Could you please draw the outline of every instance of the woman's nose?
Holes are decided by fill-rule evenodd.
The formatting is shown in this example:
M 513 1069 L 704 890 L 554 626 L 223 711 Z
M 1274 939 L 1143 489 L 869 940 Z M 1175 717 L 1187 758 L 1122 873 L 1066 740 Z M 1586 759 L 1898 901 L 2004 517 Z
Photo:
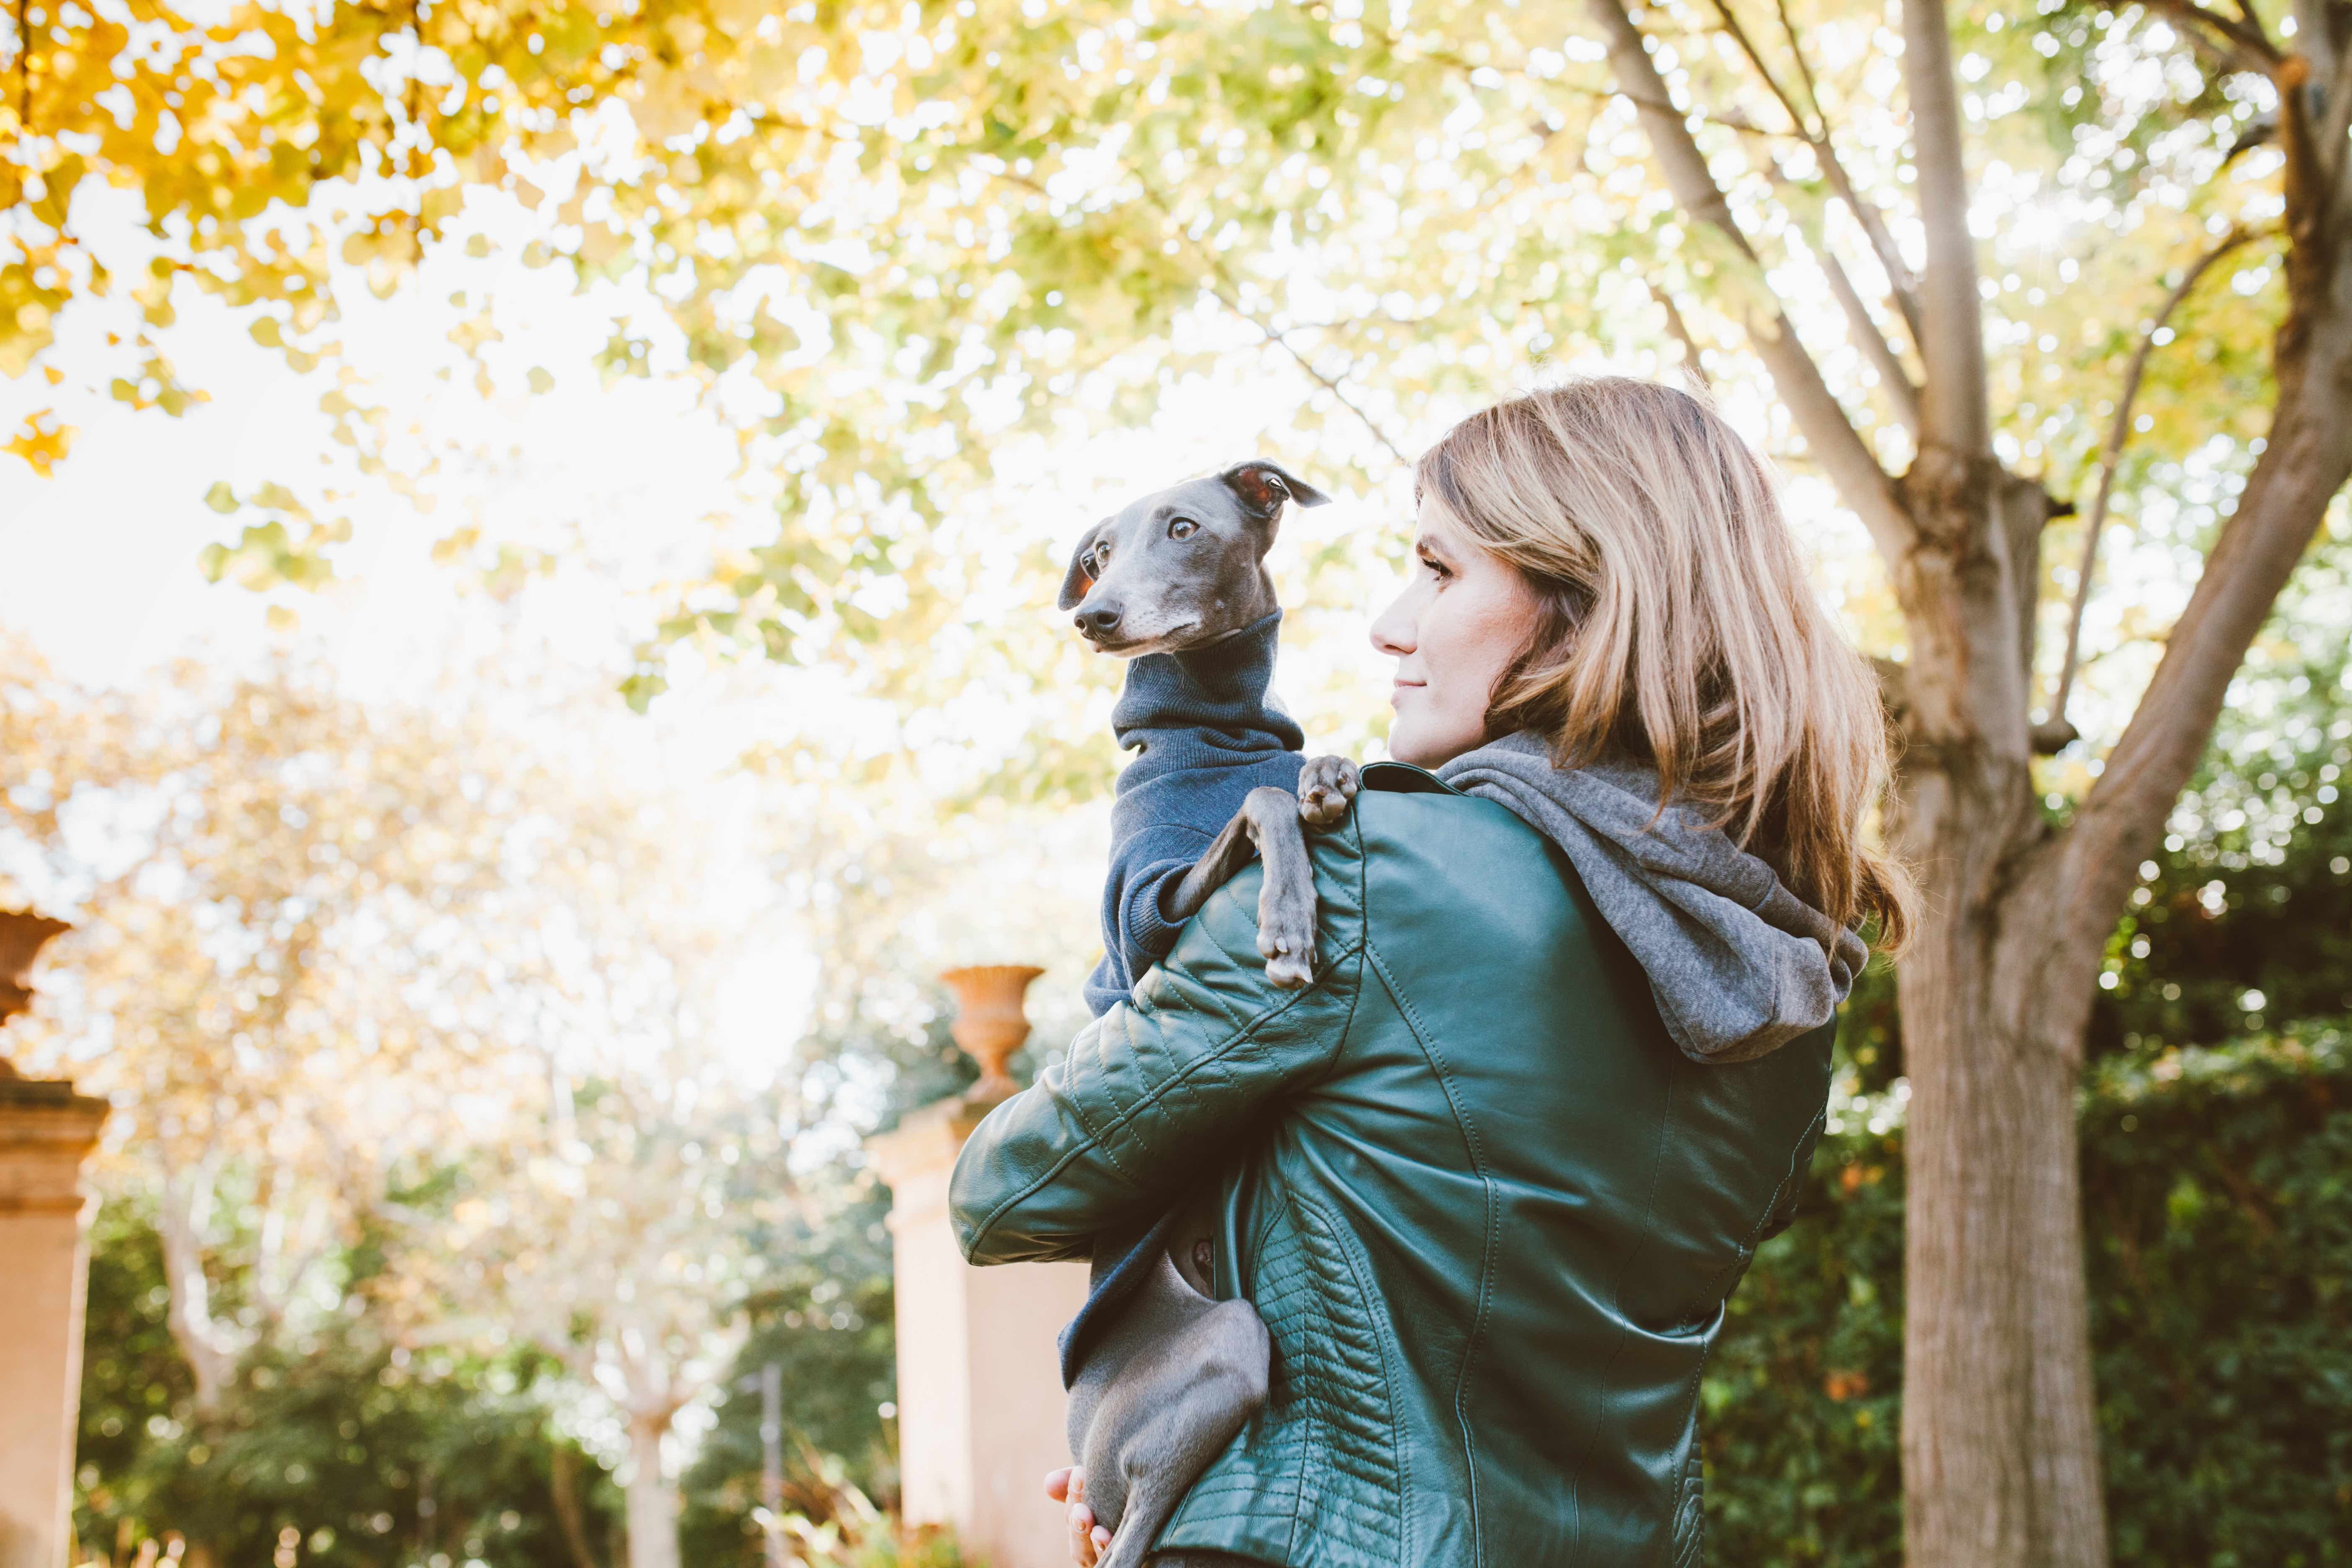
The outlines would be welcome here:
M 1386 656 L 1401 658 L 1412 653 L 1415 647 L 1414 624 L 1407 605 L 1409 591 L 1395 601 L 1373 621 L 1370 629 L 1370 638 L 1376 650 Z

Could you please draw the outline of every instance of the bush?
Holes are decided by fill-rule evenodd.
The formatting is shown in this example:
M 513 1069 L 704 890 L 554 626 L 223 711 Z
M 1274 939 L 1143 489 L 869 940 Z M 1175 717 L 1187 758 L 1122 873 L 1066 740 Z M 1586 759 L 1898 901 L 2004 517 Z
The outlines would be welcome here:
M 2309 1568 L 2352 1563 L 2352 1032 L 2314 1026 L 2225 1047 L 2107 1059 L 2091 1073 L 2083 1100 L 2084 1177 L 2095 1354 L 2116 1563 L 2156 1568 Z M 1798 1224 L 1763 1247 L 1735 1299 L 1703 1388 L 1711 1555 L 1731 1564 L 1811 1563 L 1893 1568 L 1901 1563 L 1899 1448 L 1903 1237 L 1901 1129 L 1897 1101 L 1844 1101 L 1814 1161 Z
M 473 1559 L 498 1568 L 580 1568 L 569 1529 L 599 1563 L 620 1561 L 620 1498 L 604 1471 L 556 1433 L 537 1382 L 552 1367 L 527 1354 L 486 1361 L 414 1355 L 383 1342 L 365 1320 L 336 1315 L 289 1353 L 248 1361 L 221 1410 L 206 1416 L 191 1408 L 192 1380 L 165 1325 L 169 1300 L 155 1230 L 134 1205 L 102 1207 L 92 1238 L 74 1522 L 83 1552 L 129 1563 L 142 1542 L 184 1538 L 190 1559 L 238 1568 L 294 1560 L 323 1568 L 365 1568 Z M 558 1498 L 572 1500 L 569 1527 Z

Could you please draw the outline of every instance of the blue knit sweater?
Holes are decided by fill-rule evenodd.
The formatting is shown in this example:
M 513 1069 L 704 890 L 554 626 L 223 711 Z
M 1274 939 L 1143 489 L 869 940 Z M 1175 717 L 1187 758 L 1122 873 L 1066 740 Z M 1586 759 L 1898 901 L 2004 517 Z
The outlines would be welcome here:
M 1267 698 L 1282 616 L 1278 611 L 1209 647 L 1133 659 L 1112 721 L 1118 743 L 1139 753 L 1116 781 L 1111 861 L 1101 909 L 1105 955 L 1085 987 L 1086 1002 L 1097 1017 L 1128 996 L 1136 980 L 1171 951 L 1181 927 L 1166 914 L 1165 900 L 1239 810 L 1249 790 L 1265 785 L 1295 792 L 1304 762 L 1302 731 Z M 1096 1237 L 1089 1299 L 1059 1337 L 1066 1388 L 1112 1310 L 1136 1287 L 1173 1237 L 1174 1211 L 1140 1232 Z
M 1119 774 L 1115 788 L 1110 868 L 1102 902 L 1103 959 L 1084 987 L 1087 1004 L 1097 1017 L 1128 996 L 1136 980 L 1172 949 L 1179 928 L 1165 913 L 1165 900 L 1239 810 L 1249 791 L 1264 785 L 1295 792 L 1304 762 L 1302 731 L 1267 699 L 1282 616 L 1278 610 L 1234 636 L 1204 648 L 1134 658 L 1111 719 L 1119 746 L 1139 753 Z

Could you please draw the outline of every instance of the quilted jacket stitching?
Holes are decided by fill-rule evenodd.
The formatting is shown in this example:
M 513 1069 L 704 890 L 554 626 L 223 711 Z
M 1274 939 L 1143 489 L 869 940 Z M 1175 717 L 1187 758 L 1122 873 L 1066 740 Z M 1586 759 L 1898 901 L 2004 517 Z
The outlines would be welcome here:
M 1310 1342 L 1285 1351 L 1284 1340 L 1307 1335 L 1312 1323 L 1314 1289 L 1291 1204 L 1274 1204 L 1262 1247 L 1253 1250 L 1249 1297 L 1256 1302 L 1275 1343 L 1268 1403 L 1245 1428 L 1237 1447 L 1191 1489 L 1159 1545 L 1169 1550 L 1171 1534 L 1181 1540 L 1183 1528 L 1239 1517 L 1268 1527 L 1278 1520 L 1284 1531 L 1279 1543 L 1265 1542 L 1276 1562 L 1289 1563 L 1313 1542 L 1312 1534 L 1301 1539 L 1302 1518 L 1313 1500 L 1312 1461 L 1322 1447 L 1317 1407 L 1305 1394 L 1298 1373 L 1299 1363 L 1312 1359 Z M 1239 1500 L 1233 1508 L 1223 1506 L 1229 1498 Z
M 1465 1405 L 1470 1372 L 1485 1331 L 1492 1291 L 1499 1218 L 1497 1200 L 1474 1122 L 1468 1116 L 1443 1052 L 1375 946 L 1370 940 L 1368 910 L 1365 952 L 1431 1066 L 1453 1110 L 1475 1173 L 1480 1180 L 1486 1210 L 1477 1305 L 1454 1388 L 1454 1414 L 1463 1439 L 1469 1494 L 1474 1560 L 1485 1561 L 1483 1532 L 1477 1489 L 1476 1443 Z
M 1100 1149 L 1104 1159 L 1122 1176 L 1132 1182 L 1136 1179 L 1120 1162 L 1089 1116 L 1079 1097 L 1072 1095 L 1065 1097 L 1072 1114 L 1086 1131 L 1089 1146 Z M 1055 1173 L 1066 1168 L 1066 1160 L 1054 1166 Z M 1073 1151 L 1072 1158 L 1081 1151 Z M 991 1215 L 992 1223 L 996 1216 Z
M 1682 1388 L 1685 1425 L 1691 1442 L 1691 1456 L 1677 1481 L 1668 1516 L 1671 1543 L 1677 1552 L 1677 1563 L 1698 1562 L 1704 1553 L 1692 1557 L 1681 1531 L 1685 1522 L 1684 1502 L 1695 1480 L 1704 1481 L 1695 1418 L 1705 1372 L 1712 1357 L 1714 1340 L 1710 1336 Z M 1703 1539 L 1703 1514 L 1692 1533 L 1693 1539 Z
M 1409 1563 L 1417 1561 L 1411 1548 L 1409 1514 L 1403 1500 L 1412 1494 L 1410 1446 L 1405 1442 L 1396 1393 L 1399 1378 L 1392 1345 L 1392 1324 L 1385 1323 L 1378 1315 L 1366 1313 L 1366 1331 L 1379 1358 L 1390 1446 L 1388 1458 L 1396 1478 L 1392 1496 L 1395 1529 L 1401 1562 Z M 1359 1301 L 1371 1300 L 1364 1279 L 1368 1269 L 1349 1231 L 1313 1201 L 1301 1198 L 1296 1204 L 1318 1224 L 1343 1266 Z M 1330 1314 L 1327 1304 L 1323 1314 L 1328 1324 Z
M 1264 962 L 1254 953 L 1245 956 L 1223 940 L 1213 921 L 1201 921 L 1200 924 L 1203 935 L 1214 945 L 1228 963 L 1237 967 L 1243 966 L 1253 961 Z M 1212 987 L 1195 986 L 1193 991 L 1206 996 L 1218 1015 L 1237 1028 L 1248 1028 L 1248 1020 L 1234 1007 L 1221 992 Z M 1237 904 L 1238 899 L 1228 884 L 1214 890 L 1212 899 Z

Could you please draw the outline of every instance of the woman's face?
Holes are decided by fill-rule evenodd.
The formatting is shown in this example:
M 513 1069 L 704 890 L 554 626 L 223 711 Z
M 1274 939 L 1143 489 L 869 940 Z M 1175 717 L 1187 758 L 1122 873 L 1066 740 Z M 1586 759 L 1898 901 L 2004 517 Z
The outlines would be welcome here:
M 1398 760 L 1433 769 L 1486 742 L 1486 717 L 1495 686 L 1532 630 L 1538 612 L 1535 594 L 1518 570 L 1482 549 L 1437 507 L 1424 503 L 1418 523 L 1414 571 L 1405 592 L 1372 624 L 1370 637 L 1377 649 L 1398 659 L 1389 751 Z

